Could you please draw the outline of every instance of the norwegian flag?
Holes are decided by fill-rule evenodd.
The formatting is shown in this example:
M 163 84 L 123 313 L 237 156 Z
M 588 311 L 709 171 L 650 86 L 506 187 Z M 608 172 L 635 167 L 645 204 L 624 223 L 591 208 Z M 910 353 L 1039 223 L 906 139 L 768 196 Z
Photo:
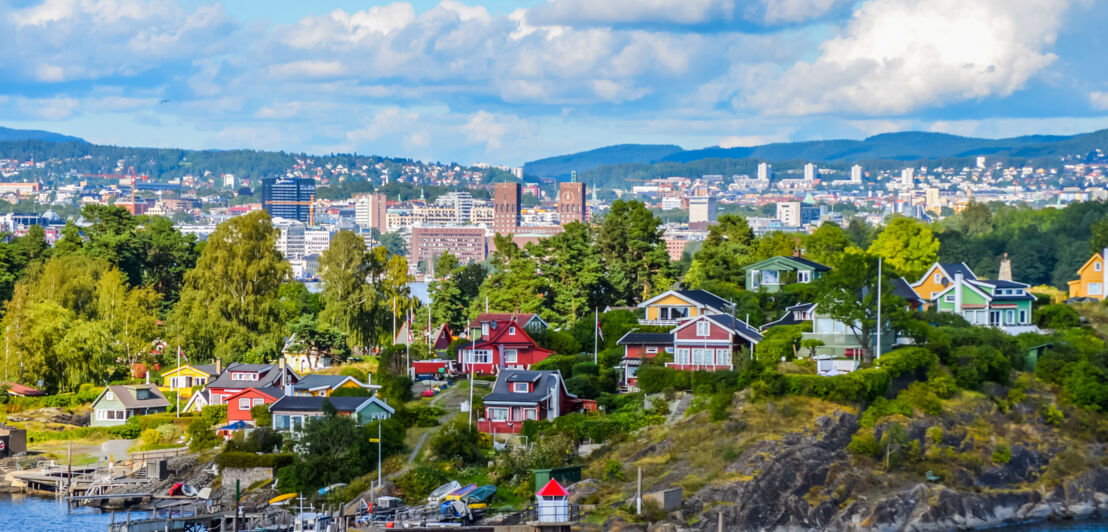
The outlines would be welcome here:
M 600 340 L 604 340 L 603 330 L 601 324 L 599 320 L 599 316 L 598 311 L 595 315 L 595 322 L 596 330 Z
M 410 310 L 407 325 L 407 339 L 409 344 L 413 343 L 414 338 L 412 333 L 413 315 Z

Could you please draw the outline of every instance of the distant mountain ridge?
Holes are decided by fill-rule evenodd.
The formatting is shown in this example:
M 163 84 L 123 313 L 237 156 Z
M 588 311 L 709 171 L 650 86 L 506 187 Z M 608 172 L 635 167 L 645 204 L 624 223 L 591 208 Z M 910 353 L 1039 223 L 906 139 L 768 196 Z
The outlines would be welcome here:
M 51 142 L 70 142 L 87 143 L 84 139 L 52 132 L 39 130 L 28 130 L 14 129 L 0 126 L 0 142 L 10 141 L 37 140 Z
M 803 160 L 815 162 L 847 162 L 878 159 L 913 160 L 1002 154 L 1015 157 L 1047 157 L 1087 153 L 1091 150 L 1108 148 L 1108 129 L 1070 136 L 1034 135 L 998 139 L 985 139 L 930 132 L 906 132 L 879 134 L 862 140 L 842 139 L 777 143 L 747 147 L 724 148 L 720 146 L 689 150 L 667 145 L 618 145 L 543 159 L 524 164 L 524 174 L 540 177 L 566 177 L 573 169 L 579 173 L 606 165 L 671 162 L 684 163 L 706 159 L 755 159 L 773 162 Z M 668 152 L 665 148 L 678 148 Z

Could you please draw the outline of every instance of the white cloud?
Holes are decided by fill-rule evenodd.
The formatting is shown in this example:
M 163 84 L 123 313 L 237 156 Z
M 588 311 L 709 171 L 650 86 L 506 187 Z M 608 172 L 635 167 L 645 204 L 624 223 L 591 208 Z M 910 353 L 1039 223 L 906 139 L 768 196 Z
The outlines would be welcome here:
M 718 145 L 722 148 L 747 147 L 758 146 L 778 142 L 782 142 L 788 139 L 782 135 L 751 135 L 749 136 L 728 136 L 721 139 Z
M 501 148 L 504 137 L 511 133 L 515 136 L 530 136 L 530 128 L 516 115 L 496 115 L 486 111 L 482 110 L 471 115 L 468 121 L 461 127 L 461 131 L 466 135 L 466 140 L 471 143 L 481 143 L 485 145 L 486 151 L 495 151 Z
M 75 110 L 79 107 L 80 103 L 76 98 L 64 96 L 59 96 L 48 98 L 17 98 L 18 108 L 26 115 L 49 120 L 61 120 L 73 116 Z
M 378 112 L 366 127 L 347 132 L 345 136 L 350 141 L 363 143 L 377 140 L 389 134 L 396 134 L 407 130 L 419 122 L 419 113 L 407 112 L 398 107 L 391 107 Z
M 527 19 L 534 24 L 653 26 L 728 24 L 739 20 L 766 25 L 792 24 L 822 17 L 832 11 L 848 5 L 853 0 L 601 0 L 551 0 L 528 10 Z
M 759 18 L 768 24 L 786 24 L 797 23 L 821 17 L 834 10 L 849 4 L 852 0 L 760 0 L 757 5 Z
M 317 61 L 307 60 L 305 61 L 297 61 L 273 65 L 269 67 L 268 73 L 270 77 L 277 78 L 326 78 L 339 76 L 345 73 L 346 69 L 340 61 Z
M 859 8 L 842 35 L 822 44 L 820 57 L 812 62 L 799 62 L 784 72 L 775 73 L 773 67 L 751 70 L 746 81 L 747 94 L 739 98 L 739 105 L 764 112 L 799 115 L 839 112 L 870 114 L 899 114 L 932 105 L 1011 94 L 1056 58 L 1046 49 L 1054 43 L 1067 4 L 1066 0 L 870 0 Z
M 1108 92 L 1098 91 L 1094 91 L 1089 94 L 1090 103 L 1092 107 L 1098 110 L 1108 110 Z

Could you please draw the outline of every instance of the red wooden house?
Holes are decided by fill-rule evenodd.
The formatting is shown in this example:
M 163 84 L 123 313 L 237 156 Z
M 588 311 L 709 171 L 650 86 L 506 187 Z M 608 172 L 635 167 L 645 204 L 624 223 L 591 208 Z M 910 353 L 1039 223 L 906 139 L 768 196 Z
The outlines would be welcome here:
M 254 406 L 273 403 L 285 395 L 284 390 L 279 387 L 267 387 L 263 388 L 249 388 L 233 394 L 226 399 L 228 414 L 227 423 L 239 421 L 249 422 L 252 426 L 254 422 L 250 409 Z
M 551 355 L 553 351 L 540 347 L 520 324 L 515 321 L 501 322 L 485 336 L 474 344 L 458 347 L 458 362 L 463 373 L 467 373 L 472 370 L 478 374 L 494 374 L 507 369 L 527 369 Z
M 484 410 L 482 418 L 478 420 L 478 429 L 483 432 L 493 434 L 521 432 L 523 421 L 530 420 L 544 420 L 551 421 L 562 415 L 579 410 L 595 410 L 595 401 L 581 399 L 569 393 L 559 371 L 532 371 L 507 369 L 499 374 L 491 393 L 483 397 Z
M 616 344 L 625 347 L 625 355 L 621 363 L 622 369 L 621 384 L 626 391 L 637 391 L 637 371 L 643 360 L 653 358 L 663 353 L 674 353 L 674 333 L 645 333 L 632 330 L 618 340 Z
M 727 314 L 700 315 L 684 322 L 674 330 L 674 361 L 665 365 L 682 370 L 702 370 L 706 371 L 729 370 L 734 369 L 733 360 L 734 356 L 744 350 L 752 352 L 756 344 L 762 340 L 762 335 L 753 327 Z

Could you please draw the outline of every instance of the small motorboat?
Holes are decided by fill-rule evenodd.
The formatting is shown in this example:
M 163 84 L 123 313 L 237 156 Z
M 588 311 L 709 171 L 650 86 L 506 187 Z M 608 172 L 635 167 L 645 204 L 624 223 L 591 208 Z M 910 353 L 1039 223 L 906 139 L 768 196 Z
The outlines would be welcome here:
M 318 492 L 319 495 L 322 496 L 332 492 L 336 490 L 347 486 L 347 483 L 336 483 L 319 489 Z
M 269 500 L 267 504 L 273 505 L 277 505 L 284 504 L 298 496 L 298 493 L 287 493 L 275 497 Z
M 475 484 L 468 484 L 449 493 L 442 499 L 445 501 L 449 501 L 458 500 L 462 497 L 476 490 L 479 487 Z
M 456 480 L 449 481 L 450 482 L 438 487 L 429 494 L 427 498 L 429 503 L 438 503 L 448 494 L 462 487 L 461 484 Z
M 489 503 L 497 490 L 497 486 L 489 484 L 481 486 L 468 494 L 463 496 L 460 500 L 468 505 L 471 510 L 483 510 L 488 508 Z

